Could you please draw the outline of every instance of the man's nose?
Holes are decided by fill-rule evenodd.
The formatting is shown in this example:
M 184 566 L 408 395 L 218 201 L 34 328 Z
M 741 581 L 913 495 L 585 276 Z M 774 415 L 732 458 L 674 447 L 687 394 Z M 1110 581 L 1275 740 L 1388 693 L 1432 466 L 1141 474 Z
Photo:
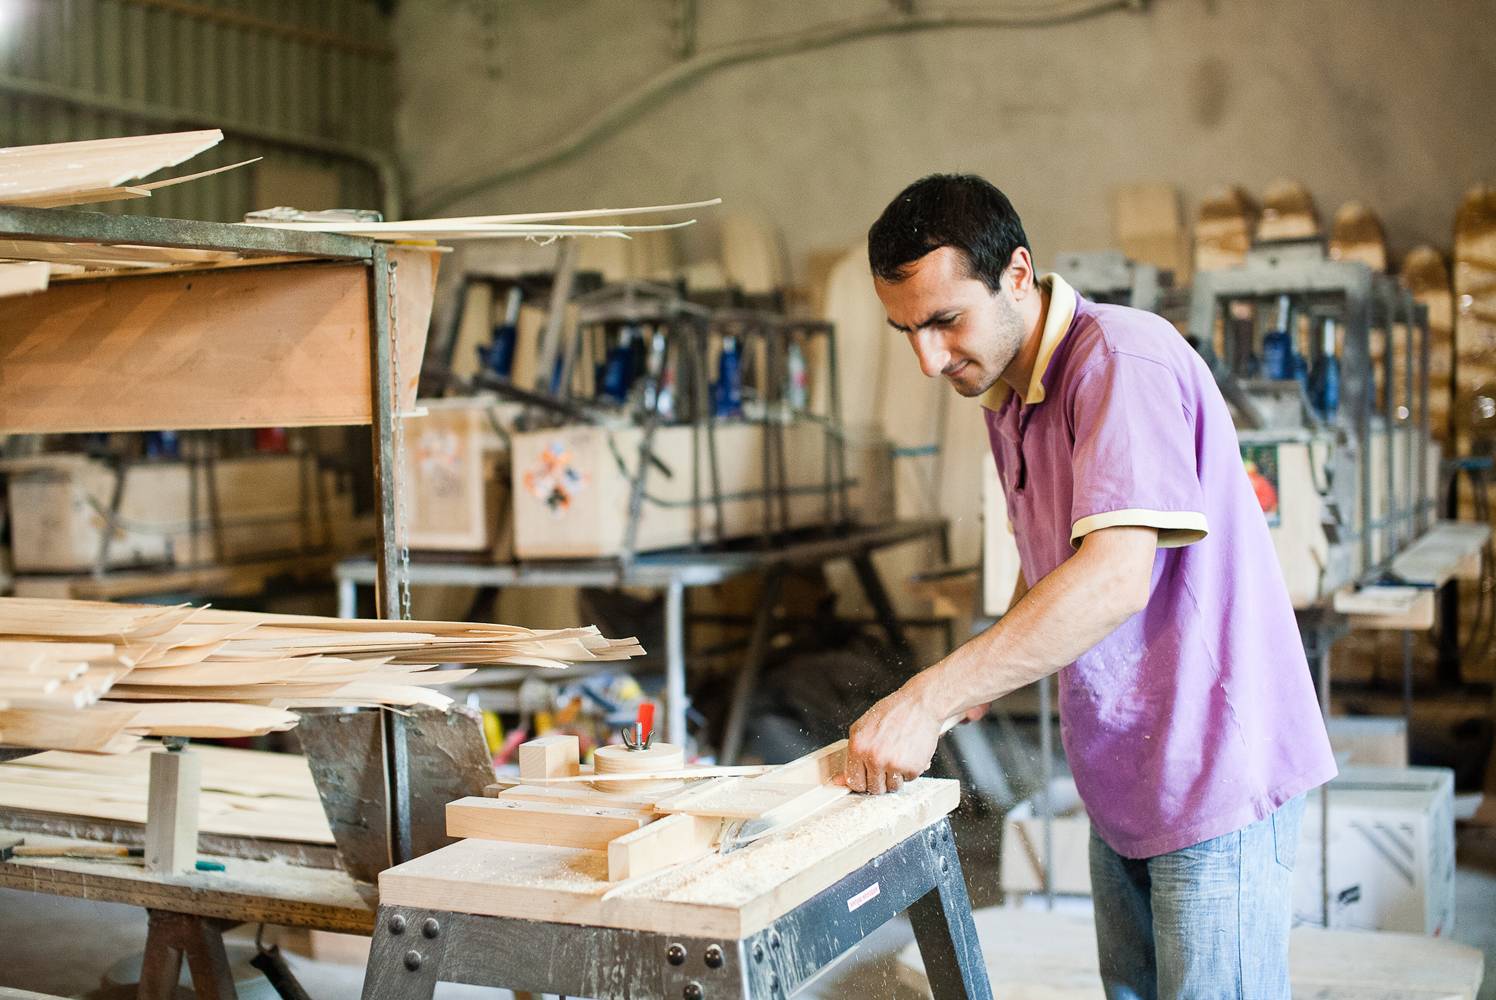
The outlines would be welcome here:
M 941 375 L 950 362 L 950 353 L 944 346 L 942 337 L 934 331 L 920 330 L 911 335 L 911 343 L 924 375 L 931 378 Z

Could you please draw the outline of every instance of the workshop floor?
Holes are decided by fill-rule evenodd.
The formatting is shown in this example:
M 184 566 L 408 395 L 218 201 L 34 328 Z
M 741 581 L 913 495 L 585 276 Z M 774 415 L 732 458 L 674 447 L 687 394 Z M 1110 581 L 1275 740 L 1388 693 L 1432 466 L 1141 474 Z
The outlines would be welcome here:
M 47 896 L 11 890 L 0 890 L 0 939 L 6 942 L 5 958 L 0 963 L 0 986 L 28 989 L 65 997 L 115 1000 L 99 990 L 102 974 L 120 958 L 141 952 L 147 928 L 143 910 L 120 905 Z M 1496 834 L 1465 832 L 1460 841 L 1460 866 L 1457 876 L 1457 938 L 1486 951 L 1488 975 L 1479 1000 L 1496 1000 L 1496 881 Z M 913 937 L 907 922 L 901 918 L 888 924 L 797 996 L 817 1000 L 850 997 L 874 997 L 904 1000 L 911 995 L 897 983 L 896 955 Z M 957 825 L 957 836 L 977 907 L 994 904 L 996 878 L 996 838 L 991 820 L 974 816 Z M 291 966 L 310 996 L 318 1000 L 347 1000 L 360 994 L 363 972 L 361 965 L 311 960 L 291 954 Z M 508 1000 L 509 992 L 443 983 L 436 992 L 439 1000 Z M 247 943 L 253 930 L 242 928 L 232 936 Z

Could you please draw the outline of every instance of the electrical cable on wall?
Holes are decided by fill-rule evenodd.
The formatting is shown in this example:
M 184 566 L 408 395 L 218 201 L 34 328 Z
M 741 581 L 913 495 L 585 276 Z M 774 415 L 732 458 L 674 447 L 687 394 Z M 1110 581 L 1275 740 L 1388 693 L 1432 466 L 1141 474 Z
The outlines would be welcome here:
M 539 144 L 538 151 L 485 174 L 444 185 L 416 198 L 421 213 L 436 213 L 457 202 L 570 159 L 620 130 L 673 94 L 719 70 L 738 65 L 828 48 L 849 42 L 885 35 L 965 28 L 1043 27 L 1065 24 L 1121 10 L 1143 10 L 1147 0 L 1039 0 L 1035 2 L 1010 3 L 996 10 L 962 8 L 840 21 L 812 29 L 704 49 L 665 70 L 631 90 L 580 127 L 552 142 Z

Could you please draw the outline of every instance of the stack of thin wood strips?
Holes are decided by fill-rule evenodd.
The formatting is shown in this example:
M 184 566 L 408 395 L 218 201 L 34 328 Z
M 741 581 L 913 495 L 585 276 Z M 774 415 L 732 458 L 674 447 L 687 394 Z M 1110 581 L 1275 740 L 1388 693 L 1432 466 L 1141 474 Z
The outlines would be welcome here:
M 643 653 L 636 639 L 609 640 L 590 627 L 544 631 L 496 624 L 363 620 L 65 600 L 5 598 L 0 599 L 0 744 L 76 751 L 123 752 L 147 735 L 222 737 L 256 735 L 292 727 L 298 718 L 287 709 L 332 706 L 426 705 L 444 708 L 451 700 L 432 687 L 468 676 L 469 670 L 432 670 L 437 663 L 513 664 L 563 669 L 569 663 L 626 659 Z

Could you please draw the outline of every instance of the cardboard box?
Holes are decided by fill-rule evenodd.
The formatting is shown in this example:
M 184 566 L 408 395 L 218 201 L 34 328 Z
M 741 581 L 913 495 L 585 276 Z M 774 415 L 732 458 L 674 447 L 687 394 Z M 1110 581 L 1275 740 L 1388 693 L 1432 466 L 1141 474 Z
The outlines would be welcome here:
M 1328 736 L 1337 761 L 1342 766 L 1404 768 L 1408 760 L 1406 721 L 1400 717 L 1331 717 L 1327 723 Z
M 1072 778 L 1057 778 L 1051 786 L 1054 863 L 1052 869 L 1053 888 L 1056 893 L 1089 896 L 1091 892 L 1089 873 L 1089 821 Z M 1005 894 L 1043 891 L 1044 824 L 1033 798 L 1018 803 L 1005 817 L 1000 856 L 999 883 Z
M 723 498 L 720 509 L 710 499 L 713 490 L 708 436 L 689 425 L 663 426 L 655 429 L 633 549 L 644 552 L 754 535 L 769 525 L 801 528 L 827 522 L 828 510 L 824 487 L 828 474 L 826 430 L 812 421 L 795 421 L 783 426 L 783 472 L 789 491 L 783 502 L 757 495 L 763 488 L 767 445 L 763 425 L 735 420 L 718 424 L 714 432 L 718 486 Z M 513 435 L 511 476 L 516 556 L 522 559 L 607 557 L 623 552 L 629 523 L 633 473 L 639 467 L 642 429 L 576 425 Z M 888 519 L 891 457 L 885 445 L 847 449 L 847 475 L 856 482 L 849 497 L 853 519 Z
M 480 397 L 420 401 L 421 413 L 406 419 L 404 433 L 406 445 L 403 468 L 410 548 L 424 551 L 489 552 L 498 563 L 512 560 L 512 527 L 510 515 L 508 449 L 499 429 L 511 425 L 515 406 Z
M 1330 786 L 1329 878 L 1331 890 L 1330 927 L 1336 929 L 1399 931 L 1447 937 L 1454 928 L 1454 870 L 1453 771 L 1441 768 L 1398 768 L 1346 767 Z M 1309 795 L 1295 864 L 1294 907 L 1296 922 L 1323 926 L 1321 890 L 1321 810 L 1318 790 Z
M 113 527 L 108 517 L 119 473 L 109 464 L 80 455 L 56 454 L 8 463 L 5 468 L 11 516 L 15 565 L 18 572 L 78 573 L 92 569 L 105 530 L 112 530 L 107 568 L 152 565 L 187 565 L 210 561 L 214 556 L 207 467 L 179 461 L 140 462 L 128 466 Z M 314 465 L 297 455 L 273 454 L 218 460 L 213 466 L 212 494 L 216 494 L 222 553 L 226 562 L 291 552 L 325 543 L 323 521 L 315 506 Z M 337 525 L 342 507 L 333 495 L 330 477 L 323 477 L 333 524 Z M 193 502 L 193 478 L 196 482 L 196 517 Z

